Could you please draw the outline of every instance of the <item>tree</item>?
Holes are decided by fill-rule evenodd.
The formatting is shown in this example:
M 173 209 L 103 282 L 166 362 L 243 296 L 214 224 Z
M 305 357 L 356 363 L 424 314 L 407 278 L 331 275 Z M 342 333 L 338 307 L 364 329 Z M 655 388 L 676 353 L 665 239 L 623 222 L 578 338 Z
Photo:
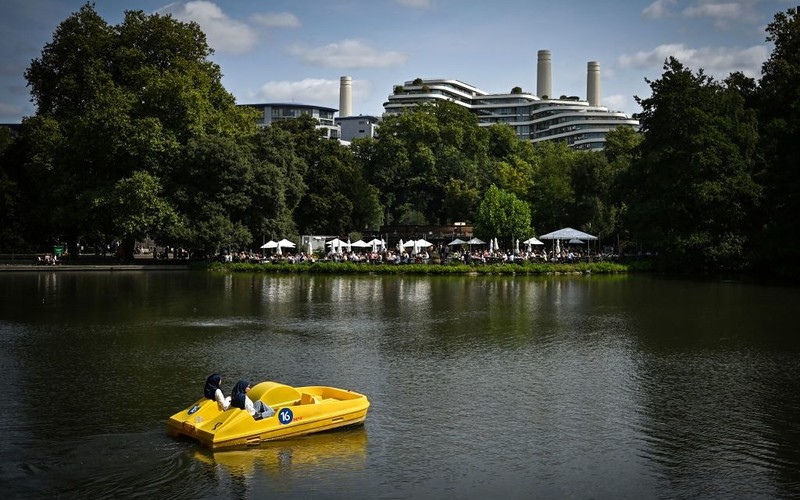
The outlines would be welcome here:
M 98 200 L 102 206 L 111 210 L 112 221 L 117 234 L 125 240 L 141 240 L 149 236 L 156 238 L 167 239 L 174 238 L 176 230 L 179 226 L 178 216 L 173 207 L 163 196 L 163 189 L 158 179 L 147 172 L 137 171 L 130 177 L 118 181 L 106 199 Z
M 531 233 L 531 213 L 530 208 L 526 203 L 515 196 L 500 189 L 493 185 L 486 192 L 476 214 L 475 223 L 475 233 L 487 238 L 496 237 L 501 241 L 509 243 L 509 247 L 513 244 L 514 240 Z
M 674 58 L 668 58 L 661 79 L 649 82 L 653 95 L 646 99 L 636 98 L 644 110 L 639 117 L 644 137 L 641 147 L 641 158 L 631 167 L 626 184 L 629 209 L 628 220 L 632 232 L 647 250 L 655 251 L 666 258 L 665 265 L 686 269 L 738 269 L 744 265 L 744 249 L 751 235 L 748 226 L 748 215 L 759 203 L 760 189 L 753 179 L 754 155 L 757 136 L 755 115 L 744 108 L 744 99 L 736 89 L 720 84 L 700 71 L 695 75 Z
M 531 191 L 529 200 L 533 210 L 535 225 L 554 228 L 576 224 L 571 219 L 571 212 L 575 202 L 575 193 L 572 184 L 572 167 L 576 153 L 565 144 L 552 142 L 541 142 L 536 144 L 535 149 L 538 157 L 537 162 L 537 167 L 533 174 L 533 183 L 534 187 Z
M 366 142 L 359 146 L 356 155 L 369 182 L 381 192 L 388 216 L 387 223 L 413 220 L 419 223 L 439 224 L 445 222 L 458 202 L 446 199 L 446 194 L 454 192 L 447 187 L 452 179 L 462 179 L 470 188 L 479 186 L 479 172 L 487 163 L 487 132 L 478 126 L 477 118 L 467 110 L 453 103 L 445 102 L 436 104 L 424 104 L 398 115 L 387 116 L 381 126 L 380 138 L 372 142 Z
M 120 237 L 127 230 L 114 227 L 115 213 L 102 203 L 120 180 L 132 178 L 134 172 L 148 172 L 164 187 L 180 184 L 174 177 L 176 166 L 189 142 L 205 136 L 246 137 L 256 132 L 251 112 L 237 107 L 233 98 L 222 86 L 220 68 L 207 59 L 212 53 L 199 26 L 193 23 L 182 23 L 169 16 L 147 15 L 140 11 L 127 11 L 121 25 L 109 26 L 88 3 L 61 23 L 39 57 L 31 62 L 26 74 L 37 109 L 36 116 L 27 120 L 23 130 L 28 138 L 27 168 L 44 211 L 39 215 L 50 237 L 64 237 L 73 251 L 79 239 L 101 227 L 112 237 Z M 164 197 L 172 204 L 171 191 Z M 125 244 L 132 248 L 133 242 L 126 238 Z
M 759 149 L 764 160 L 763 169 L 763 182 L 765 186 L 765 199 L 763 216 L 764 232 L 757 241 L 755 256 L 762 266 L 796 278 L 800 276 L 800 266 L 797 259 L 797 249 L 800 244 L 800 235 L 797 231 L 796 215 L 800 209 L 800 171 L 797 167 L 796 153 L 797 139 L 800 135 L 800 16 L 796 8 L 784 13 L 777 13 L 767 28 L 767 41 L 774 44 L 773 52 L 762 68 L 762 75 L 756 94 L 760 125 L 760 140 Z
M 298 191 L 299 201 L 293 204 L 293 217 L 299 231 L 303 234 L 333 234 L 344 235 L 354 230 L 363 231 L 366 227 L 373 228 L 380 224 L 382 212 L 377 189 L 366 181 L 361 166 L 356 160 L 352 151 L 338 142 L 324 138 L 317 128 L 320 122 L 306 115 L 295 119 L 278 122 L 269 128 L 277 128 L 289 133 L 282 146 L 292 148 L 305 165 L 301 177 L 296 177 L 293 182 L 303 187 L 302 192 Z

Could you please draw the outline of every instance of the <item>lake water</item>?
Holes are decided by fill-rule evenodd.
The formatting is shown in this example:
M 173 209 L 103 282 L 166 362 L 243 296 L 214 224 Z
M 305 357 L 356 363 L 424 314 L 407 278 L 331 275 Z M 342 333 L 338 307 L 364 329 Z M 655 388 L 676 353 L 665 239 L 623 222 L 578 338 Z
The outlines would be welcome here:
M 0 272 L 0 366 L 5 389 L 0 414 L 0 491 L 13 498 L 356 498 L 796 498 L 800 492 L 800 289 L 738 283 L 675 280 L 643 275 L 519 277 L 314 276 L 232 275 L 201 272 L 58 272 Z M 259 448 L 213 453 L 194 443 L 166 436 L 166 419 L 200 397 L 206 376 L 221 372 L 226 395 L 238 379 L 274 380 L 293 385 L 331 385 L 365 393 L 372 403 L 364 427 L 264 444 Z

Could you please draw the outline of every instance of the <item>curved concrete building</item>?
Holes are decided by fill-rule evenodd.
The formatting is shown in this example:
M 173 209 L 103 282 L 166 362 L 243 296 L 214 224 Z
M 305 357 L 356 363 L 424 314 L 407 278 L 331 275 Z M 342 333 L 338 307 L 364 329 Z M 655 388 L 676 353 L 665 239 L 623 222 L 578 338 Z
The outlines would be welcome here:
M 405 109 L 422 103 L 449 101 L 465 107 L 477 115 L 480 127 L 501 123 L 511 126 L 519 138 L 533 142 L 552 141 L 564 142 L 574 149 L 587 150 L 598 150 L 603 149 L 607 133 L 618 126 L 628 126 L 638 130 L 640 122 L 619 111 L 612 111 L 600 105 L 599 62 L 588 62 L 587 83 L 588 100 L 580 100 L 578 96 L 554 98 L 550 95 L 550 51 L 539 51 L 538 94 L 525 93 L 491 94 L 458 80 L 450 79 L 429 79 L 406 81 L 404 85 L 395 87 L 395 93 L 383 104 L 386 114 L 400 113 Z

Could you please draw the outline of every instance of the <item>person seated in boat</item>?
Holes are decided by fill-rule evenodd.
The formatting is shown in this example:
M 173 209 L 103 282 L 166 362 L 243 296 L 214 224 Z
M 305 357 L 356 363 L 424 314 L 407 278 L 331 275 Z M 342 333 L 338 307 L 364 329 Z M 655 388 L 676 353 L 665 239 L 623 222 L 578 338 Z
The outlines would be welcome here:
M 233 389 L 231 399 L 231 405 L 238 408 L 245 410 L 256 420 L 260 420 L 264 418 L 268 418 L 274 415 L 275 411 L 261 400 L 257 400 L 255 403 L 247 396 L 247 392 L 251 389 L 250 383 L 246 380 L 239 380 Z
M 225 411 L 230 407 L 231 401 L 231 397 L 225 397 L 222 391 L 221 386 L 222 377 L 218 374 L 214 373 L 207 378 L 204 389 L 204 394 L 206 398 L 217 402 L 218 406 L 221 411 Z

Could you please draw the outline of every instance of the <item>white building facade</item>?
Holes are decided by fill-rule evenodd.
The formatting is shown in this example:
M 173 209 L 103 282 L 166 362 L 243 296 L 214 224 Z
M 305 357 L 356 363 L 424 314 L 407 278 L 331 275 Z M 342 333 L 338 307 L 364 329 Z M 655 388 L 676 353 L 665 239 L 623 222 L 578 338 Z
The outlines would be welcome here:
M 572 149 L 587 150 L 599 150 L 603 148 L 608 132 L 619 126 L 627 126 L 639 130 L 639 121 L 619 111 L 612 111 L 600 104 L 600 74 L 599 63 L 592 61 L 588 63 L 587 80 L 587 101 L 575 96 L 565 96 L 555 99 L 551 97 L 550 66 L 550 51 L 539 51 L 537 83 L 539 96 L 519 90 L 505 94 L 491 94 L 458 80 L 448 79 L 416 79 L 395 87 L 394 92 L 383 105 L 387 114 L 399 113 L 408 108 L 423 103 L 449 101 L 465 107 L 477 115 L 480 126 L 490 126 L 498 123 L 510 125 L 520 139 L 536 142 L 549 141 L 559 141 L 567 143 Z

